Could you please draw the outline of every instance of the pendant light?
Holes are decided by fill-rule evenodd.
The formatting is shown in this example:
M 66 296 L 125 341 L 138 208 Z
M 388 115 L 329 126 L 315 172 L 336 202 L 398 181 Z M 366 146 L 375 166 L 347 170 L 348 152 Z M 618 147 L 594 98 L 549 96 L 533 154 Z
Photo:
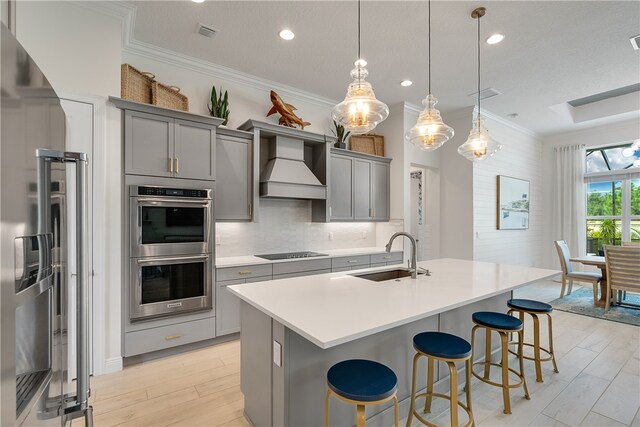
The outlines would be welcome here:
M 360 0 L 358 0 L 358 59 L 354 62 L 355 67 L 350 74 L 354 81 L 349 84 L 346 96 L 344 100 L 333 108 L 332 113 L 333 120 L 342 125 L 353 134 L 361 134 L 369 132 L 374 129 L 377 125 L 388 117 L 389 113 L 389 109 L 386 104 L 376 99 L 373 89 L 370 83 L 365 80 L 369 73 L 365 68 L 367 64 L 365 60 L 361 58 L 361 27 L 360 22 L 361 18 L 360 5 Z
M 491 156 L 501 149 L 502 145 L 492 140 L 489 135 L 488 130 L 485 126 L 483 117 L 481 116 L 480 99 L 480 48 L 481 44 L 480 37 L 480 18 L 486 14 L 486 9 L 483 7 L 479 7 L 472 12 L 471 17 L 477 20 L 477 59 L 478 69 L 477 73 L 478 87 L 478 92 L 477 109 L 474 113 L 472 125 L 472 129 L 466 142 L 457 149 L 458 153 L 471 161 L 479 161 Z
M 425 108 L 419 115 L 417 122 L 410 130 L 405 133 L 406 140 L 422 150 L 427 151 L 432 151 L 440 147 L 454 136 L 454 130 L 443 122 L 440 113 L 435 107 L 437 100 L 431 93 L 431 0 L 429 0 L 428 5 L 428 93 L 422 103 Z

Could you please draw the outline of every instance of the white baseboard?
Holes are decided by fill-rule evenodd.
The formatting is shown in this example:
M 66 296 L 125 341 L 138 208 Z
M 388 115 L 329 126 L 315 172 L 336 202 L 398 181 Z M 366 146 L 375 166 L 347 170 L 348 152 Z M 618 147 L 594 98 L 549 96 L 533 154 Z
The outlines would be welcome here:
M 104 369 L 102 374 L 107 374 L 120 371 L 123 369 L 123 361 L 122 357 L 113 357 L 106 360 L 105 363 Z

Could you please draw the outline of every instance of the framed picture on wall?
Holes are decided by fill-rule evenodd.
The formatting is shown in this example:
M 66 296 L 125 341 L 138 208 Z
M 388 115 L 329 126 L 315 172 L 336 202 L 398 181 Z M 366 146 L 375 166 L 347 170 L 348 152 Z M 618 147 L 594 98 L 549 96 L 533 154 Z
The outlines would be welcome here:
M 497 175 L 497 192 L 498 196 L 497 205 L 497 230 L 523 230 L 529 228 L 530 192 L 530 181 L 506 176 Z

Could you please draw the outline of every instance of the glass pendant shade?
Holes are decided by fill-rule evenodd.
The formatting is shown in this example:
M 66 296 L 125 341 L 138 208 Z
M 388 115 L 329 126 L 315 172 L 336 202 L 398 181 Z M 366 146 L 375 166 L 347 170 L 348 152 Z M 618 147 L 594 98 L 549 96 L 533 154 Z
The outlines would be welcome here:
M 479 161 L 492 156 L 502 148 L 502 145 L 496 142 L 490 138 L 488 130 L 485 126 L 484 120 L 479 113 L 476 113 L 473 122 L 473 126 L 468 138 L 465 143 L 460 146 L 457 150 L 459 154 L 471 161 Z
M 454 136 L 454 130 L 443 122 L 440 113 L 435 107 L 437 100 L 431 93 L 421 102 L 425 108 L 420 114 L 416 123 L 410 130 L 405 133 L 405 139 L 422 150 L 427 151 L 431 151 L 440 147 Z
M 355 61 L 355 68 L 351 71 L 351 75 L 353 82 L 349 84 L 346 96 L 344 100 L 333 108 L 332 113 L 333 120 L 342 125 L 353 134 L 361 134 L 369 132 L 388 117 L 389 113 L 389 109 L 386 104 L 376 99 L 373 89 L 370 83 L 365 80 L 368 75 L 366 68 L 366 61 L 362 60 Z

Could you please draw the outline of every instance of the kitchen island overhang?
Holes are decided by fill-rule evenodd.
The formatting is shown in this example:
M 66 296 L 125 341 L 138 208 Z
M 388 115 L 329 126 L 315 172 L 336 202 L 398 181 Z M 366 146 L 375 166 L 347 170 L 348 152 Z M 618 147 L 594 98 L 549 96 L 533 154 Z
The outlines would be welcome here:
M 430 270 L 431 275 L 380 282 L 366 280 L 352 275 L 370 271 L 385 271 L 386 267 L 273 281 L 268 284 L 248 284 L 229 286 L 228 290 L 241 299 L 241 384 L 245 397 L 245 413 L 254 425 L 268 425 L 315 426 L 324 424 L 324 394 L 326 390 L 325 374 L 332 364 L 350 358 L 363 358 L 376 360 L 392 368 L 398 376 L 398 397 L 401 401 L 401 416 L 407 414 L 413 352 L 412 335 L 429 330 L 449 332 L 469 340 L 472 325 L 471 313 L 481 310 L 507 312 L 506 303 L 515 288 L 558 275 L 560 271 L 519 266 L 452 259 L 438 259 L 419 263 L 420 267 Z M 330 425 L 355 424 L 355 410 L 347 404 L 332 402 Z M 392 423 L 392 418 L 386 420 L 387 406 L 369 407 L 367 415 L 373 421 Z M 419 388 L 423 388 L 426 376 L 419 372 Z M 437 378 L 442 381 L 446 378 L 444 368 Z M 484 343 L 483 336 L 479 336 L 478 343 Z

